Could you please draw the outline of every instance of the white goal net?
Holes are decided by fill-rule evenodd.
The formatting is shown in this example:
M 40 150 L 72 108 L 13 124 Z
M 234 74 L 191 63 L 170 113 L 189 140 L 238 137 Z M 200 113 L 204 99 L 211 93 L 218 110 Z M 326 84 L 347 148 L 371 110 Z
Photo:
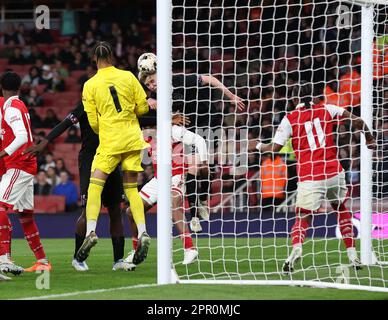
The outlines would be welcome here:
M 373 79 L 369 88 L 362 87 L 365 58 L 362 48 L 364 40 L 362 5 L 348 1 L 310 0 L 172 0 L 172 111 L 184 113 L 191 120 L 186 129 L 203 137 L 208 147 L 208 167 L 197 164 L 186 166 L 191 173 L 185 177 L 185 204 L 180 206 L 173 203 L 173 210 L 184 210 L 186 214 L 186 235 L 179 234 L 173 227 L 172 257 L 173 265 L 180 282 L 207 282 L 287 284 L 313 284 L 337 287 L 360 288 L 388 290 L 388 165 L 388 23 L 388 5 L 373 3 L 373 35 L 371 72 Z M 369 125 L 378 145 L 372 156 L 369 171 L 361 172 L 361 162 L 369 156 L 363 147 L 362 133 L 353 131 L 351 122 L 337 120 L 334 124 L 334 142 L 338 148 L 338 157 L 345 173 L 348 192 L 346 206 L 351 211 L 356 250 L 360 258 L 362 225 L 371 221 L 370 252 L 372 263 L 364 263 L 361 271 L 351 266 L 342 235 L 340 220 L 326 199 L 313 214 L 304 239 L 302 256 L 291 273 L 284 273 L 283 265 L 292 251 L 292 229 L 296 220 L 295 206 L 298 177 L 296 160 L 291 142 L 277 153 L 263 153 L 248 150 L 248 142 L 256 139 L 270 144 L 283 117 L 296 108 L 293 88 L 303 81 L 312 85 L 314 103 L 336 105 L 364 118 L 362 95 L 369 93 L 373 102 L 370 108 L 372 119 L 364 119 Z M 199 252 L 197 260 L 189 264 L 182 264 L 190 247 Z M 191 217 L 198 217 L 203 232 L 193 232 L 190 228 Z M 361 207 L 364 200 L 370 205 L 369 219 L 362 218 Z M 363 179 L 372 181 L 370 195 L 362 191 Z M 229 99 L 233 96 L 243 98 L 245 110 Z M 199 151 L 190 147 L 185 153 L 192 158 Z M 211 218 L 207 221 L 200 215 L 207 207 Z M 158 68 L 164 63 L 158 55 Z M 193 247 L 187 239 L 191 235 Z M 218 79 L 224 87 L 214 80 Z

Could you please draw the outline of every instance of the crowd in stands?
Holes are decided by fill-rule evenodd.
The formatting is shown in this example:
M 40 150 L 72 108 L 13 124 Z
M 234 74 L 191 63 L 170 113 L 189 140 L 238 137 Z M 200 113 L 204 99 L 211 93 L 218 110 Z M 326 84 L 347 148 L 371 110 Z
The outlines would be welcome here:
M 277 6 L 271 5 L 254 8 L 242 7 L 235 10 L 233 6 L 219 7 L 209 10 L 204 7 L 197 12 L 174 10 L 173 39 L 173 67 L 175 72 L 213 74 L 229 87 L 236 88 L 236 93 L 248 101 L 248 112 L 238 113 L 232 105 L 226 104 L 220 99 L 215 103 L 217 111 L 223 114 L 221 126 L 236 128 L 237 139 L 241 129 L 249 128 L 248 138 L 268 142 L 285 113 L 294 106 L 290 105 L 292 85 L 301 80 L 312 81 L 314 86 L 316 102 L 336 104 L 347 108 L 356 114 L 360 114 L 360 31 L 360 14 L 355 15 L 354 28 L 337 28 L 334 20 L 335 3 L 327 8 L 328 18 L 321 14 L 319 6 L 284 5 L 295 1 L 278 0 Z M 47 94 L 69 92 L 68 81 L 76 75 L 79 94 L 84 82 L 95 74 L 95 68 L 90 62 L 90 48 L 99 40 L 107 40 L 113 45 L 116 67 L 137 73 L 136 66 L 137 58 L 144 52 L 155 51 L 156 38 L 156 17 L 132 14 L 132 20 L 111 20 L 116 15 L 98 14 L 86 1 L 83 11 L 75 11 L 69 6 L 63 11 L 60 35 L 46 30 L 26 30 L 23 24 L 8 24 L 0 39 L 0 44 L 5 45 L 0 53 L 0 58 L 7 58 L 9 66 L 30 66 L 27 73 L 23 74 L 21 98 L 29 108 L 32 125 L 37 136 L 46 134 L 39 129 L 54 128 L 62 119 L 46 100 Z M 273 170 L 274 166 L 295 165 L 292 153 L 269 157 L 251 153 L 248 157 L 248 172 L 235 172 L 230 162 L 217 166 L 216 171 L 222 183 L 214 190 L 228 193 L 236 191 L 248 178 L 255 181 L 251 186 L 255 193 L 269 186 L 262 183 L 262 177 L 268 174 L 263 167 Z M 73 210 L 78 199 L 75 195 L 78 191 L 73 181 L 78 173 L 66 170 L 66 160 L 55 157 L 55 145 L 52 152 L 39 159 L 39 172 L 36 178 L 35 190 L 37 194 L 66 194 L 66 206 Z M 349 183 L 357 185 L 360 181 L 359 162 L 360 154 L 359 135 L 350 135 L 349 127 L 339 123 L 337 139 Z M 294 189 L 295 183 L 280 184 L 284 192 L 273 191 L 280 186 L 272 183 L 272 198 L 284 199 L 286 188 Z M 75 126 L 68 133 L 64 143 L 80 143 L 79 129 Z M 146 183 L 153 175 L 152 166 L 147 166 L 138 179 L 139 185 Z M 381 137 L 388 147 L 388 127 L 381 122 Z M 381 117 L 388 119 L 388 91 L 385 91 L 384 106 Z M 282 171 L 281 179 L 295 179 L 295 170 Z M 375 73 L 375 81 L 388 88 L 388 77 L 381 78 Z M 254 197 L 251 206 L 267 199 Z M 388 44 L 380 43 L 376 50 L 383 50 Z M 222 19 L 214 19 L 209 25 L 209 18 L 222 15 Z M 40 49 L 43 45 L 50 44 L 50 50 Z M 211 51 L 197 49 L 208 47 L 211 42 Z
M 90 50 L 98 40 L 109 41 L 113 46 L 115 53 L 115 63 L 117 67 L 137 72 L 137 57 L 145 51 L 154 51 L 155 43 L 156 17 L 147 18 L 147 11 L 142 15 L 133 15 L 134 19 L 130 24 L 124 18 L 129 16 L 125 14 L 120 18 L 118 13 L 112 16 L 118 17 L 117 21 L 111 21 L 111 16 L 106 15 L 107 11 L 102 8 L 98 10 L 92 9 L 89 3 L 85 2 L 82 12 L 74 10 L 68 4 L 63 12 L 60 30 L 28 30 L 23 23 L 7 23 L 0 35 L 0 59 L 7 59 L 7 64 L 0 72 L 12 69 L 16 70 L 22 78 L 22 84 L 20 96 L 29 109 L 32 127 L 35 137 L 44 136 L 62 120 L 64 115 L 72 109 L 80 98 L 83 83 L 95 74 L 96 68 L 91 64 Z M 36 177 L 34 188 L 36 195 L 64 195 L 66 199 L 66 211 L 72 211 L 78 209 L 79 199 L 79 193 L 77 184 L 78 170 L 76 166 L 68 170 L 65 163 L 73 163 L 78 155 L 74 153 L 62 158 L 63 154 L 56 155 L 56 141 L 49 146 L 47 153 L 38 157 L 38 164 L 39 172 Z M 59 113 L 55 93 L 61 93 L 65 94 L 76 91 L 78 98 L 66 107 L 66 112 Z M 77 126 L 73 126 L 64 136 L 60 143 L 77 144 L 81 142 L 80 131 Z M 139 184 L 143 185 L 153 177 L 152 165 L 144 173 L 139 175 Z M 67 84 L 75 82 L 76 87 Z

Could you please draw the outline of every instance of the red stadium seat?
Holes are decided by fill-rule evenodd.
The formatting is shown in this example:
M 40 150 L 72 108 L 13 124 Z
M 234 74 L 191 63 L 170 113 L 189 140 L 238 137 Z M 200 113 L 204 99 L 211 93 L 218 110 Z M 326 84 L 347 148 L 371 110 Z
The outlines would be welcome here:
M 34 211 L 40 213 L 51 213 L 64 212 L 65 210 L 65 196 L 51 195 L 47 195 L 49 196 L 34 196 L 34 207 L 35 207 Z

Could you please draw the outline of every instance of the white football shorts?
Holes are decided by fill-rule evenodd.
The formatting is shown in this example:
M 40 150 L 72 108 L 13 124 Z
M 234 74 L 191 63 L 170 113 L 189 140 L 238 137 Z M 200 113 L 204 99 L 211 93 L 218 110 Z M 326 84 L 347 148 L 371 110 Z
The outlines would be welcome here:
M 314 181 L 304 181 L 298 182 L 297 195 L 296 202 L 295 206 L 303 209 L 314 211 L 319 209 L 321 205 L 323 199 L 327 199 L 331 203 L 338 203 L 340 204 L 344 202 L 346 198 L 348 190 L 346 184 L 345 176 L 345 172 L 343 171 L 337 175 L 329 179 Z
M 34 176 L 28 173 L 18 169 L 10 169 L 2 176 L 0 184 L 0 203 L 7 207 L 20 212 L 33 212 L 34 206 L 34 190 L 33 184 Z
M 157 187 L 157 178 L 153 177 L 148 183 L 146 183 L 140 191 L 140 195 L 142 199 L 152 206 L 156 204 L 158 196 L 157 197 L 158 192 Z M 172 177 L 171 188 L 171 190 L 176 192 L 183 196 L 185 192 L 184 183 L 184 178 L 182 174 L 179 174 Z

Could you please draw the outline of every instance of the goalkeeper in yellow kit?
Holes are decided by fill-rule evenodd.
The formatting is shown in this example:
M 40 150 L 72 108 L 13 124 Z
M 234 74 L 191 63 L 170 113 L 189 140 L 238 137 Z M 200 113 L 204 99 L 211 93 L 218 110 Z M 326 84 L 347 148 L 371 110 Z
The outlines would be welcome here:
M 139 239 L 133 262 L 137 264 L 142 262 L 146 258 L 151 239 L 146 232 L 144 209 L 142 201 L 137 188 L 137 174 L 143 170 L 141 166 L 141 154 L 148 145 L 144 140 L 137 117 L 149 111 L 146 94 L 137 79 L 131 72 L 117 69 L 112 64 L 112 49 L 108 42 L 99 42 L 93 49 L 93 59 L 97 65 L 98 73 L 84 84 L 82 99 L 90 126 L 99 136 L 99 146 L 93 161 L 86 208 L 87 228 L 85 241 L 77 253 L 77 261 L 85 261 L 92 247 L 97 243 L 96 227 L 101 205 L 101 195 L 106 180 L 110 173 L 121 163 L 123 174 L 123 181 L 124 191 L 129 201 L 134 218 L 138 229 Z

